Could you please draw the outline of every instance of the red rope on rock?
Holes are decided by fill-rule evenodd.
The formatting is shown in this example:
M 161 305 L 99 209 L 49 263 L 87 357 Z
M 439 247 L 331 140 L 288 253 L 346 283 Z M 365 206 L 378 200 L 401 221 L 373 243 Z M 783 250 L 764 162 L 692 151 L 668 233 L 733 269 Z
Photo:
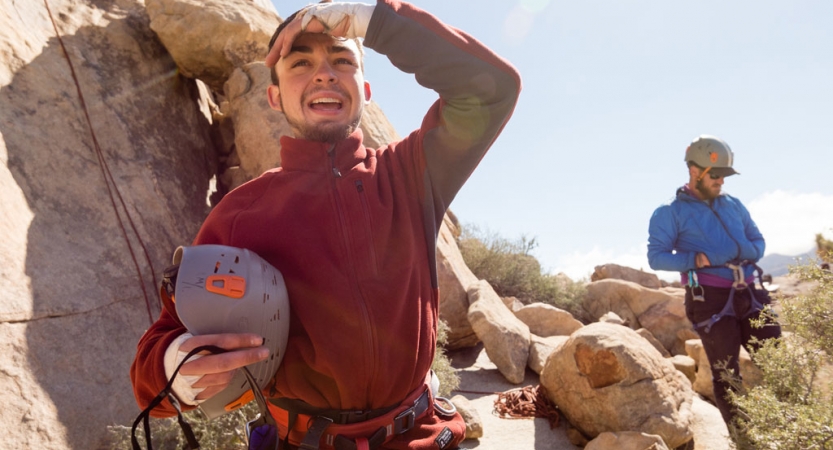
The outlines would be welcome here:
M 549 400 L 545 387 L 541 385 L 536 386 L 528 386 L 499 393 L 494 405 L 494 410 L 500 417 L 514 419 L 534 417 L 548 419 L 551 429 L 558 427 L 560 420 L 560 414 L 556 406 Z
M 152 263 L 147 249 L 138 232 L 108 166 L 96 136 L 84 97 L 75 70 L 49 6 L 48 1 L 44 0 L 44 3 L 58 40 L 68 64 L 78 94 L 82 109 L 86 118 L 100 167 L 117 220 L 127 245 L 137 273 L 144 297 L 150 323 L 153 323 L 150 300 L 145 285 L 144 279 L 138 262 L 114 198 L 113 192 L 114 190 L 124 211 L 128 221 L 136 238 L 143 250 L 152 275 L 154 286 L 158 285 Z M 157 305 L 161 310 L 161 304 Z

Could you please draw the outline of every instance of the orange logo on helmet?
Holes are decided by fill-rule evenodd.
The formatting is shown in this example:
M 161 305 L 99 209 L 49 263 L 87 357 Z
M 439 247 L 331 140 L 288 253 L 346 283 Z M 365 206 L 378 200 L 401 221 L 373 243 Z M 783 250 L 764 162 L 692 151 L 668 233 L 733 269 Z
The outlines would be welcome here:
M 719 155 L 715 152 L 710 152 L 710 161 L 713 163 L 717 163 Z

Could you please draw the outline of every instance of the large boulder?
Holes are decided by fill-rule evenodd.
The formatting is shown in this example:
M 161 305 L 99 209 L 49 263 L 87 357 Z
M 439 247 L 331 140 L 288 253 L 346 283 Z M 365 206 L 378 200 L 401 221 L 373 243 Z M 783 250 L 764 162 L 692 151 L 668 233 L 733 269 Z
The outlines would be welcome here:
M 593 318 L 599 318 L 609 312 L 613 312 L 624 320 L 625 324 L 635 330 L 642 328 L 649 330 L 671 354 L 685 354 L 685 341 L 678 338 L 681 330 L 692 330 L 693 326 L 685 315 L 684 300 L 684 290 L 672 288 L 650 289 L 633 282 L 614 279 L 598 280 L 587 285 L 587 292 L 583 302 L 583 307 Z
M 597 281 L 605 279 L 617 279 L 634 282 L 648 288 L 655 289 L 662 287 L 662 284 L 656 274 L 646 272 L 628 267 L 615 264 L 607 264 L 596 266 L 591 277 L 591 281 Z
M 693 393 L 689 381 L 636 332 L 626 327 L 602 323 L 594 323 L 580 329 L 571 335 L 567 342 L 553 352 L 541 373 L 541 383 L 549 393 L 549 398 L 555 403 L 570 422 L 586 436 L 593 438 L 604 432 L 634 431 L 659 435 L 671 449 L 690 441 L 692 436 L 689 429 Z
M 529 359 L 528 364 L 529 368 L 540 375 L 549 357 L 554 351 L 565 343 L 569 339 L 568 336 L 558 336 L 542 337 L 532 334 L 529 352 Z
M 622 432 L 604 432 L 587 444 L 584 448 L 586 450 L 669 450 L 660 436 L 631 431 L 624 431 Z
M 437 245 L 437 256 L 438 276 L 440 291 L 440 317 L 449 327 L 447 345 L 447 349 L 457 349 L 476 345 L 479 340 L 473 329 L 468 317 L 469 305 L 468 289 L 479 281 L 465 263 L 455 239 L 455 231 L 457 227 L 453 219 L 453 214 L 446 214 L 440 229 Z
M 207 103 L 196 83 L 177 74 L 176 65 L 150 29 L 143 0 L 86 1 L 52 0 L 48 3 L 60 34 L 59 42 L 44 3 L 0 0 L 0 183 L 3 199 L 0 203 L 0 280 L 3 286 L 0 301 L 0 428 L 4 429 L 4 448 L 99 448 L 109 423 L 131 423 L 138 411 L 127 374 L 138 338 L 160 312 L 156 285 L 176 246 L 190 242 L 206 213 L 209 182 L 217 167 L 209 130 L 211 118 L 201 106 Z
M 523 307 L 514 312 L 515 316 L 523 322 L 529 327 L 531 333 L 541 337 L 558 336 L 568 336 L 584 325 L 577 320 L 568 312 L 551 305 L 543 303 L 534 303 Z
M 271 3 L 265 0 L 146 0 L 147 11 L 151 20 L 150 27 L 157 35 L 174 59 L 181 73 L 190 78 L 200 79 L 216 91 L 222 91 L 224 84 L 234 70 L 254 61 L 262 61 L 268 52 L 268 44 L 273 33 L 281 21 Z
M 469 304 L 468 318 L 477 337 L 483 342 L 485 350 L 489 358 L 508 381 L 517 384 L 523 382 L 528 361 L 531 337 L 528 326 L 516 318 L 506 307 L 492 287 L 485 280 L 481 280 L 468 288 Z

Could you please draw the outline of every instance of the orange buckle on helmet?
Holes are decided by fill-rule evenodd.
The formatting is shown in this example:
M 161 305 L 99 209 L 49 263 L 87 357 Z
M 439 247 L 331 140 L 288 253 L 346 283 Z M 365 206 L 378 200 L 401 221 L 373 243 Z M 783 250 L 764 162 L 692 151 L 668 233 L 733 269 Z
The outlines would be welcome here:
M 243 277 L 232 275 L 212 275 L 207 278 L 205 287 L 207 291 L 238 299 L 244 297 L 246 281 Z

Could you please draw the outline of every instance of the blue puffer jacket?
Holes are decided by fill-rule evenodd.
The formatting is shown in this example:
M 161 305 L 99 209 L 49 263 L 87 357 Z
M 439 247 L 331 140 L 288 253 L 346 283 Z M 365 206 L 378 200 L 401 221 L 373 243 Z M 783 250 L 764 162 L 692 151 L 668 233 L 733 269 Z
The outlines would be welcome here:
M 656 209 L 651 218 L 649 228 L 648 260 L 651 269 L 685 272 L 695 268 L 695 257 L 698 252 L 705 253 L 713 267 L 735 260 L 745 260 L 756 262 L 763 256 L 765 248 L 764 238 L 751 218 L 749 212 L 738 199 L 726 194 L 722 194 L 713 200 L 712 205 L 695 197 L 684 189 L 680 187 L 674 200 Z M 729 280 L 733 280 L 732 271 L 726 267 L 699 269 L 698 273 L 715 275 Z M 753 274 L 754 268 L 748 265 L 745 270 L 747 278 Z

